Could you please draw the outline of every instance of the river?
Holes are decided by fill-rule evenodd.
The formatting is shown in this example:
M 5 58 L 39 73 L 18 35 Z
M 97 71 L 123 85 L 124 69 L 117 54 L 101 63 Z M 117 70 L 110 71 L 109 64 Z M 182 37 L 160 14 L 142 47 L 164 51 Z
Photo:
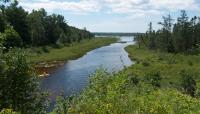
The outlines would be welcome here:
M 89 52 L 82 57 L 77 59 L 78 60 L 71 60 L 67 62 L 63 66 L 59 68 L 50 75 L 42 80 L 41 86 L 44 91 L 48 91 L 50 93 L 52 104 L 54 104 L 56 96 L 58 96 L 62 92 L 65 96 L 69 96 L 82 90 L 87 86 L 89 80 L 89 76 L 96 71 L 96 69 L 100 68 L 101 67 L 105 69 L 110 72 L 115 72 L 123 69 L 125 65 L 126 66 L 130 66 L 134 63 L 129 59 L 128 54 L 124 49 L 126 46 L 134 44 L 133 39 L 134 38 L 130 36 L 128 37 L 123 36 L 125 37 L 120 37 L 120 40 L 124 43 L 114 43 L 108 46 L 100 47 L 102 48 L 95 49 Z

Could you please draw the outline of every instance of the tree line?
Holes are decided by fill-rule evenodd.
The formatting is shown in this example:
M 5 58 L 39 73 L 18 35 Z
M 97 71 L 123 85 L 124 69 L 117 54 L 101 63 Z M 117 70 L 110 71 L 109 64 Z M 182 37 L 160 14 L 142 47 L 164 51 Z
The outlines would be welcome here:
M 190 53 L 194 54 L 199 52 L 200 36 L 200 17 L 195 16 L 190 19 L 187 15 L 186 11 L 184 10 L 182 10 L 179 17 L 178 17 L 176 22 L 174 23 L 175 20 L 173 19 L 172 18 L 170 14 L 161 18 L 163 18 L 163 22 L 159 22 L 158 24 L 161 25 L 161 29 L 160 29 L 156 31 L 153 28 L 152 22 L 149 23 L 149 27 L 147 32 L 146 33 L 146 34 L 141 35 L 141 34 L 136 37 L 137 41 L 138 41 L 139 45 L 144 45 L 150 49 L 163 51 L 173 53 Z
M 85 29 L 79 29 L 68 25 L 64 17 L 65 16 L 55 14 L 49 15 L 47 13 L 44 8 L 37 10 L 32 10 L 31 14 L 26 11 L 20 6 L 18 6 L 18 2 L 15 0 L 15 1 L 11 3 L 10 2 L 8 6 L 4 4 L 3 3 L 0 7 L 0 42 L 5 48 L 14 47 L 27 47 L 38 46 L 61 44 L 68 44 L 74 42 L 79 42 L 84 39 L 88 39 L 92 37 L 94 36 L 88 31 L 84 28 Z

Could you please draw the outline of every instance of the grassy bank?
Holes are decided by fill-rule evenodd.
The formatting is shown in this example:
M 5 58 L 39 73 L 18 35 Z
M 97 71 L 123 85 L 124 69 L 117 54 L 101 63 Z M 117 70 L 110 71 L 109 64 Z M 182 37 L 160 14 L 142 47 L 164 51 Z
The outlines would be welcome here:
M 135 73 L 140 76 L 144 76 L 149 73 L 154 72 L 159 72 L 162 77 L 162 84 L 161 82 L 162 87 L 178 87 L 180 84 L 180 80 L 179 82 L 180 76 L 180 72 L 184 70 L 191 73 L 195 75 L 196 81 L 199 82 L 200 76 L 199 78 L 200 68 L 200 56 L 198 55 L 190 55 L 176 54 L 164 53 L 148 50 L 146 47 L 138 48 L 138 46 L 133 45 L 131 46 L 126 47 L 126 51 L 128 52 L 131 59 L 137 61 L 137 64 L 127 69 L 127 72 L 134 73 Z
M 108 73 L 103 70 L 99 70 L 91 77 L 90 84 L 80 95 L 65 100 L 61 98 L 57 104 L 55 110 L 50 114 L 55 114 L 59 113 L 68 112 L 74 114 L 80 113 L 87 114 L 93 113 L 98 114 L 162 114 L 195 114 L 200 113 L 200 103 L 199 96 L 192 97 L 184 92 L 180 89 L 180 73 L 183 69 L 195 74 L 196 81 L 199 79 L 198 74 L 200 70 L 199 65 L 200 60 L 199 56 L 192 55 L 188 56 L 180 54 L 174 55 L 175 54 L 162 53 L 149 50 L 145 48 L 140 48 L 140 49 L 136 46 L 127 46 L 126 51 L 131 55 L 129 55 L 132 60 L 137 61 L 136 65 L 131 66 L 116 74 L 112 74 Z M 199 90 L 197 86 L 196 94 Z
M 59 61 L 64 61 L 72 59 L 75 59 L 82 56 L 89 51 L 90 51 L 96 48 L 103 46 L 108 45 L 117 41 L 117 39 L 115 38 L 93 38 L 95 39 L 85 40 L 84 40 L 79 43 L 75 43 L 67 47 L 63 47 L 59 49 L 48 47 L 47 47 L 41 49 L 45 52 L 33 53 L 33 55 L 30 59 L 31 61 L 36 63 L 41 62 Z M 38 49 L 33 49 L 36 50 Z

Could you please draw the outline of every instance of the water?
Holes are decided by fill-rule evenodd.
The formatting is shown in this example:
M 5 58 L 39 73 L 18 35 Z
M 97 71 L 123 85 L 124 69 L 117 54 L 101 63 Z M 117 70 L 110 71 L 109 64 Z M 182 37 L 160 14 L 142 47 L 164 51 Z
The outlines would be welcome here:
M 42 89 L 49 92 L 51 94 L 51 98 L 52 102 L 55 102 L 55 98 L 61 93 L 64 93 L 64 95 L 68 96 L 81 91 L 88 84 L 89 76 L 93 73 L 94 73 L 96 69 L 102 67 L 106 69 L 110 72 L 118 71 L 123 69 L 125 65 L 126 66 L 130 66 L 134 63 L 129 59 L 128 54 L 124 49 L 125 47 L 129 45 L 134 44 L 133 39 L 133 37 L 120 37 L 121 41 L 128 41 L 125 43 L 115 43 L 108 46 L 105 46 L 94 50 L 89 52 L 82 57 L 76 60 L 72 60 L 67 62 L 64 66 L 57 69 L 56 71 L 46 78 L 43 79 L 41 85 Z

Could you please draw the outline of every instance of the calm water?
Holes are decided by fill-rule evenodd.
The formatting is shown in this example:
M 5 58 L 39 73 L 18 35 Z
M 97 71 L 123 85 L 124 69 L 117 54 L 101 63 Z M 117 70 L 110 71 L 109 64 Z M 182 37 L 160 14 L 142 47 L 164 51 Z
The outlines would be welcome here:
M 42 80 L 42 84 L 41 85 L 43 90 L 47 91 L 51 94 L 51 98 L 52 102 L 54 102 L 57 95 L 61 93 L 63 93 L 67 96 L 71 95 L 74 93 L 80 92 L 88 83 L 89 78 L 90 74 L 94 73 L 96 69 L 102 67 L 106 69 L 110 72 L 122 70 L 125 66 L 129 66 L 133 64 L 131 60 L 129 59 L 128 54 L 124 49 L 125 47 L 129 45 L 134 44 L 133 39 L 133 37 L 120 37 L 121 41 L 127 41 L 127 43 L 115 43 L 108 46 L 102 47 L 89 52 L 87 54 L 80 58 L 76 60 L 72 60 L 67 62 L 64 66 L 59 68 L 53 73 L 48 77 Z

